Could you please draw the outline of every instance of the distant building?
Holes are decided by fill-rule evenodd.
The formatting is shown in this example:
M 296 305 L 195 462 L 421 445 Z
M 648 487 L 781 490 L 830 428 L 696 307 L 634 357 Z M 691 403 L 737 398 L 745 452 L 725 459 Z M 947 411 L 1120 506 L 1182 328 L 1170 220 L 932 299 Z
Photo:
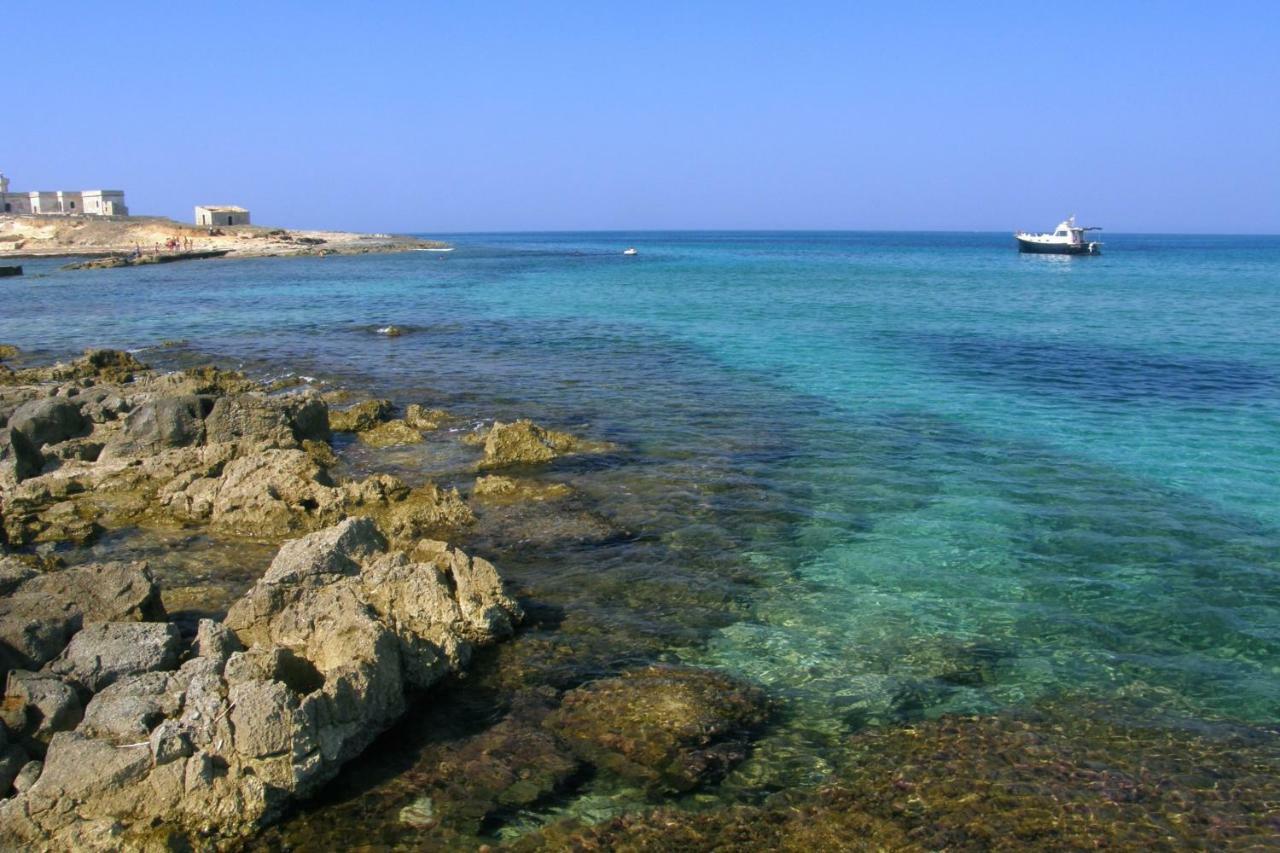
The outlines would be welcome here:
M 101 216 L 128 216 L 123 191 L 114 190 L 58 191 L 44 191 L 10 192 L 8 178 L 0 173 L 0 212 L 33 215 L 78 215 Z
M 236 206 L 195 206 L 195 224 L 205 226 L 222 226 L 245 225 L 250 224 L 250 213 L 247 209 Z

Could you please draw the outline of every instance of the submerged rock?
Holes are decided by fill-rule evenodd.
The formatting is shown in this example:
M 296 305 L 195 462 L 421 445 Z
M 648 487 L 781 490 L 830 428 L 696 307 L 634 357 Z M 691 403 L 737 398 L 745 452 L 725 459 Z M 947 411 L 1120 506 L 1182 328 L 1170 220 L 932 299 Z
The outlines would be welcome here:
M 544 501 L 566 498 L 574 494 L 573 489 L 565 483 L 545 483 L 534 480 L 512 478 L 499 475 L 488 475 L 477 478 L 473 491 L 473 496 L 493 502 Z
M 763 691 L 714 671 L 684 667 L 652 666 L 586 685 L 567 693 L 560 707 L 547 718 L 546 725 L 584 760 L 660 791 L 686 791 L 719 776 L 746 756 L 750 735 L 764 725 L 771 712 Z
M 156 662 L 154 671 L 122 676 L 93 697 L 78 728 L 53 734 L 38 781 L 0 806 L 0 820 L 15 843 L 98 849 L 142 846 L 157 825 L 202 845 L 229 843 L 279 816 L 291 800 L 313 793 L 403 712 L 408 690 L 426 687 L 465 664 L 472 647 L 508 636 L 522 614 L 489 564 L 440 543 L 430 543 L 412 554 L 392 551 L 371 519 L 353 519 L 283 546 L 265 576 L 231 609 L 226 623 L 245 650 L 237 651 L 230 635 L 203 623 L 196 655 L 178 668 L 175 661 Z

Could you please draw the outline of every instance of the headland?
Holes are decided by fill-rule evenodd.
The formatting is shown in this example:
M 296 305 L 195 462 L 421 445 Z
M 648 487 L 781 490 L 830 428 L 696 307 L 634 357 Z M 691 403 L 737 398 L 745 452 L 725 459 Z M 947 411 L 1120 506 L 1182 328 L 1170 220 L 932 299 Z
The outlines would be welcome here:
M 444 243 L 405 236 L 275 228 L 255 225 L 203 226 L 183 223 L 163 217 L 137 216 L 108 218 L 88 216 L 45 216 L 0 214 L 0 258 L 71 257 L 103 259 L 92 266 L 116 266 L 211 257 L 243 258 L 342 255 L 395 252 L 446 247 Z

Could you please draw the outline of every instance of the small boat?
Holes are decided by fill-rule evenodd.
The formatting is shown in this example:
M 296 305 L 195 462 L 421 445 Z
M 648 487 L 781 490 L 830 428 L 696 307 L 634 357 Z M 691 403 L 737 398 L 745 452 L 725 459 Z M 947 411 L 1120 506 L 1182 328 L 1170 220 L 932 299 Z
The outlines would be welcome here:
M 638 254 L 637 249 L 633 247 L 629 247 L 623 251 L 623 255 L 628 256 L 633 256 Z
M 1084 236 L 1087 231 L 1102 230 L 1098 227 L 1080 227 L 1075 224 L 1075 218 L 1073 214 L 1058 225 L 1052 233 L 1031 233 L 1018 231 L 1014 234 L 1020 252 L 1029 253 L 1079 255 L 1097 255 L 1101 253 L 1101 241 L 1087 241 Z

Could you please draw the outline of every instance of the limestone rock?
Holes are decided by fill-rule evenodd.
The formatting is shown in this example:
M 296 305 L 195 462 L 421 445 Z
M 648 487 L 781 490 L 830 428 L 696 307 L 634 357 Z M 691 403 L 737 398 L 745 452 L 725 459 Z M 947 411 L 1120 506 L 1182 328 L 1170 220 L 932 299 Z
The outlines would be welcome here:
M 5 555 L 0 557 L 0 596 L 7 596 L 20 586 L 24 582 L 34 576 L 37 572 L 35 568 L 15 556 Z
M 170 669 L 176 666 L 180 637 L 177 626 L 169 623 L 119 622 L 90 623 L 76 634 L 63 652 L 45 667 L 46 671 L 57 675 L 91 693 L 97 693 L 125 676 Z
M 148 455 L 167 449 L 202 444 L 205 438 L 204 418 L 212 404 L 210 399 L 190 395 L 179 397 L 162 397 L 143 404 L 125 416 L 122 431 L 106 444 L 101 455 L 105 459 Z
M 14 791 L 21 793 L 27 791 L 38 779 L 43 769 L 43 762 L 37 760 L 27 761 L 13 780 L 12 785 Z
M 35 447 L 40 448 L 47 444 L 53 444 L 85 434 L 88 430 L 88 423 L 81 413 L 77 404 L 65 398 L 52 397 L 30 401 L 20 406 L 9 419 L 9 428 L 25 435 Z
M 6 746 L 0 745 L 0 797 L 6 796 L 22 769 L 30 760 L 26 751 L 16 744 Z
M 172 672 L 152 671 L 125 677 L 107 686 L 93 696 L 86 706 L 80 731 L 91 736 L 117 739 L 121 742 L 133 742 L 148 738 L 152 730 L 162 721 L 180 711 L 184 694 L 183 680 Z
M 74 690 L 56 677 L 15 669 L 9 673 L 0 714 L 6 727 L 19 738 L 28 742 L 35 741 L 39 744 L 47 744 L 55 732 L 72 730 L 81 720 L 82 706 Z
M 546 725 L 569 745 L 582 759 L 659 790 L 688 791 L 709 778 L 714 778 L 745 757 L 748 735 L 767 721 L 769 709 L 762 691 L 711 670 L 655 666 L 623 673 L 620 677 L 598 681 L 566 693 L 560 707 L 547 718 Z
M 329 437 L 328 408 L 318 396 L 311 394 L 294 394 L 283 397 L 269 397 L 259 394 L 241 394 L 218 398 L 206 421 L 207 439 L 210 443 L 247 441 L 254 444 L 278 448 L 298 447 L 305 440 L 327 441 Z
M 412 427 L 404 420 L 390 420 L 359 433 L 359 437 L 362 442 L 374 447 L 383 447 L 399 445 L 417 444 L 423 442 L 423 437 L 420 431 Z
M 10 360 L 20 354 L 20 349 L 15 346 L 7 344 L 0 344 L 0 361 Z
M 145 563 L 112 562 L 84 566 L 38 575 L 25 580 L 8 596 L 0 601 L 0 674 L 11 669 L 37 669 L 58 655 L 71 637 L 85 621 L 110 621 L 137 620 L 158 616 L 159 596 L 153 576 Z
M 43 458 L 37 446 L 20 430 L 6 429 L 0 431 L 0 485 L 8 482 L 16 484 L 39 474 L 44 464 Z
M 346 409 L 329 412 L 329 422 L 331 430 L 345 432 L 360 432 L 371 429 L 388 418 L 392 410 L 390 401 L 381 399 L 360 402 Z

